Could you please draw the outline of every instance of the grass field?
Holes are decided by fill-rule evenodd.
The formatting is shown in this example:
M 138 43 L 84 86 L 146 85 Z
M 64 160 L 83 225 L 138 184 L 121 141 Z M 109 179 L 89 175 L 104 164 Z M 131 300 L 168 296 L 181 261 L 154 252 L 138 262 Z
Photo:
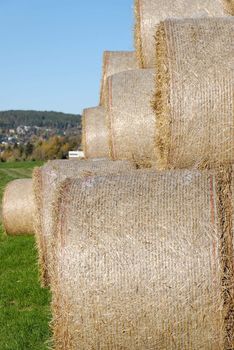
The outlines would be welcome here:
M 0 350 L 43 350 L 48 349 L 50 336 L 49 328 L 48 324 L 51 317 L 49 308 L 50 296 L 49 292 L 40 288 L 38 281 L 37 256 L 34 237 L 20 236 L 22 237 L 7 237 L 4 233 L 0 221 Z M 0 203 L 1 201 L 4 188 L 9 181 L 20 178 L 30 177 L 33 167 L 41 164 L 34 162 L 19 162 L 17 163 L 0 163 Z

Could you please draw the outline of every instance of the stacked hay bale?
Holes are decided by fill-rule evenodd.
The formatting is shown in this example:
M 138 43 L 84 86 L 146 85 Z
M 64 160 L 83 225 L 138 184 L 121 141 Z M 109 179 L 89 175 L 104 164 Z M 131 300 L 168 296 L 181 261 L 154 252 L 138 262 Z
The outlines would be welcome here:
M 39 263 L 41 279 L 41 284 L 47 287 L 50 283 L 50 274 L 52 262 L 51 257 L 52 222 L 52 206 L 54 198 L 54 195 L 60 183 L 67 178 L 77 178 L 88 177 L 99 174 L 104 174 L 119 173 L 135 169 L 135 165 L 133 163 L 126 161 L 116 161 L 116 162 L 103 159 L 104 160 L 75 161 L 59 160 L 51 161 L 44 166 L 35 170 L 33 176 L 35 199 L 37 212 L 35 223 L 35 227 L 38 251 L 39 253 Z M 91 181 L 89 185 L 93 185 Z
M 157 168 L 165 168 L 165 159 L 170 147 L 172 168 L 189 167 L 193 165 L 200 166 L 210 162 L 212 157 L 216 157 L 212 162 L 223 161 L 229 164 L 233 159 L 234 148 L 233 107 L 233 17 L 224 17 L 220 18 L 205 18 L 168 20 L 157 27 L 157 49 L 153 49 L 156 54 L 156 69 L 142 69 L 129 71 L 116 74 L 108 78 L 107 100 L 108 102 L 107 109 L 108 125 L 110 133 L 110 152 L 112 159 L 134 159 L 140 165 L 148 166 L 157 163 Z M 154 72 L 158 83 L 154 84 Z M 150 104 L 154 100 L 154 112 Z
M 107 111 L 107 120 L 109 131 L 109 136 L 110 154 L 112 159 L 134 159 L 139 166 L 150 166 L 155 165 L 156 161 L 155 138 L 157 134 L 156 126 L 161 126 L 159 122 L 155 124 L 155 114 L 151 106 L 151 102 L 154 95 L 158 96 L 157 88 L 153 87 L 154 71 L 146 69 L 132 70 L 127 70 L 126 71 L 111 75 L 106 79 L 103 78 L 105 89 L 105 93 L 101 92 L 101 96 L 105 96 L 105 104 Z M 135 33 L 138 64 L 144 68 L 148 68 L 155 69 L 158 65 L 155 56 L 155 30 L 159 25 L 160 21 L 169 16 L 179 17 L 192 16 L 196 16 L 199 18 L 224 14 L 224 8 L 219 0 L 193 1 L 188 5 L 188 1 L 174 2 L 166 2 L 147 0 L 136 0 L 135 4 L 136 20 Z M 160 75 L 156 68 L 155 75 Z M 104 73 L 104 77 L 109 75 Z M 113 73 L 114 70 L 108 70 Z
M 155 64 L 155 42 L 154 44 L 155 29 L 159 24 L 162 21 L 168 18 L 176 18 L 207 17 L 222 16 L 225 14 L 223 5 L 220 0 L 182 0 L 178 1 L 152 0 L 135 0 L 135 13 L 136 17 L 135 34 L 135 45 L 139 64 L 141 64 L 142 68 L 152 68 Z M 228 1 L 224 0 L 224 2 L 228 3 Z
M 108 88 L 108 77 L 116 73 L 133 70 L 137 68 L 137 61 L 135 52 L 121 51 L 105 51 L 103 57 L 103 72 L 100 96 L 100 106 L 98 107 L 85 109 L 83 112 L 82 125 L 82 143 L 86 159 L 95 158 L 106 158 L 110 157 L 111 148 L 110 134 L 108 127 L 108 121 L 106 112 L 106 108 L 108 104 L 107 92 Z
M 109 134 L 106 116 L 107 96 L 107 80 L 110 75 L 124 71 L 132 70 L 137 68 L 137 61 L 135 52 L 125 51 L 105 51 L 103 57 L 103 67 L 100 96 L 100 106 L 98 107 L 85 109 L 83 112 L 82 125 L 82 141 L 84 153 L 86 158 L 108 158 L 110 155 L 110 145 Z
M 171 19 L 161 23 L 156 34 L 157 58 L 157 71 L 155 99 L 156 122 L 157 126 L 156 147 L 160 168 L 182 168 L 212 166 L 221 163 L 229 164 L 234 162 L 234 73 L 234 17 L 224 17 L 222 18 L 211 18 L 176 20 Z
M 234 161 L 233 71 L 233 17 L 211 18 L 232 11 L 231 2 L 216 0 L 195 0 L 175 2 L 156 0 L 136 0 L 136 42 L 138 63 L 134 52 L 105 52 L 104 57 L 103 75 L 99 107 L 83 110 L 83 144 L 86 158 L 110 157 L 116 160 L 54 161 L 34 171 L 33 181 L 36 209 L 35 229 L 38 246 L 42 285 L 51 286 L 53 294 L 53 325 L 55 349 L 152 349 L 183 350 L 232 349 L 234 342 L 234 281 L 233 248 L 234 170 L 231 165 Z M 136 170 L 134 163 L 139 167 L 155 166 L 170 171 Z M 185 17 L 178 19 L 165 19 L 168 17 Z M 171 170 L 185 167 L 191 170 Z
M 34 218 L 36 209 L 35 206 L 33 194 L 33 187 L 31 179 L 21 179 L 12 181 L 8 184 L 4 192 L 2 207 L 2 215 L 3 225 L 5 230 L 8 235 L 24 235 L 22 234 L 31 235 L 34 233 Z
M 151 170 L 137 171 L 127 174 L 106 176 L 66 181 L 62 184 L 55 208 L 54 223 L 54 256 L 55 266 L 52 285 L 53 295 L 53 324 L 55 345 L 56 349 L 98 349 L 185 349 L 231 349 L 233 338 L 233 252 L 231 222 L 233 212 L 231 205 L 232 198 L 231 185 L 232 169 L 218 173 L 211 171 L 174 171 L 157 174 Z
M 153 87 L 153 70 L 136 70 L 115 74 L 107 79 L 107 104 L 112 158 L 133 159 L 149 163 L 154 161 L 156 152 L 158 168 L 213 167 L 217 170 L 177 170 L 158 173 L 151 170 L 137 171 L 125 174 L 100 176 L 83 179 L 67 180 L 62 184 L 54 207 L 53 224 L 53 259 L 54 265 L 52 279 L 54 340 L 57 349 L 97 348 L 156 349 L 232 349 L 234 341 L 234 310 L 233 223 L 234 183 L 233 170 L 230 164 L 234 162 L 233 93 L 232 50 L 233 18 L 217 18 L 175 19 L 157 23 L 156 45 L 140 58 L 143 66 L 152 67 L 156 61 L 156 86 L 154 106 L 156 117 L 149 110 Z M 202 2 L 196 1 L 189 10 L 194 15 L 200 15 L 200 9 L 212 10 L 212 15 L 224 13 L 220 2 Z M 151 0 L 143 4 L 156 5 Z
M 114 74 L 138 68 L 136 53 L 132 51 L 105 51 L 103 55 L 103 60 L 102 77 L 101 84 L 100 99 L 100 103 L 102 106 L 106 106 L 106 97 L 107 81 L 108 77 Z
M 84 109 L 82 117 L 82 143 L 84 154 L 86 159 L 99 158 L 109 158 L 110 154 L 109 145 L 109 135 L 106 118 L 106 111 L 104 107 L 100 106 L 99 107 Z
M 154 69 L 147 69 L 143 70 L 139 69 L 124 72 L 116 74 L 108 78 L 108 88 L 107 97 L 108 103 L 107 110 L 108 124 L 110 135 L 110 152 L 112 159 L 134 159 L 139 166 L 149 166 L 153 164 L 155 159 L 154 154 L 155 117 L 151 105 L 151 100 L 153 95 L 154 83 Z

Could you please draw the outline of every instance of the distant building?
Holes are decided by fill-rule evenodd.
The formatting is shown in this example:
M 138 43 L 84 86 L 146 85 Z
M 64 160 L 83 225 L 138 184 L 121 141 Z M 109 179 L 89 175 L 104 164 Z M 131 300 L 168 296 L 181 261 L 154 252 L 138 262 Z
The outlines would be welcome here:
M 25 131 L 23 127 L 19 126 L 18 128 L 17 126 L 16 132 L 17 130 L 17 134 L 21 134 L 21 135 L 25 134 Z

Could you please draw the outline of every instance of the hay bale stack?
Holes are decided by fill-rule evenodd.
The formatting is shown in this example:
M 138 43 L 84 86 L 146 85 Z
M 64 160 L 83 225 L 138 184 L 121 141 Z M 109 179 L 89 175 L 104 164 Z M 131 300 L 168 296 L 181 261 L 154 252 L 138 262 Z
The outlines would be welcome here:
M 138 67 L 136 55 L 136 53 L 132 51 L 105 51 L 103 55 L 103 62 L 102 79 L 101 83 L 100 100 L 100 104 L 104 106 L 106 106 L 106 91 L 107 85 L 106 87 L 107 79 L 108 77 L 114 74 L 133 69 L 137 69 Z
M 110 132 L 110 149 L 112 159 L 134 159 L 138 164 L 142 164 L 147 166 L 151 164 L 154 159 L 154 146 L 155 124 L 155 117 L 151 105 L 151 101 L 153 97 L 154 83 L 154 69 L 147 69 L 143 70 L 139 69 L 124 72 L 116 74 L 108 78 L 108 103 L 107 110 L 108 124 Z
M 39 255 L 39 263 L 41 279 L 42 286 L 48 286 L 50 282 L 51 250 L 52 226 L 52 214 L 53 194 L 61 182 L 67 178 L 78 178 L 85 177 L 97 174 L 120 173 L 128 170 L 135 169 L 135 165 L 133 163 L 125 161 L 116 161 L 116 162 L 103 159 L 104 160 L 91 160 L 87 161 L 83 160 L 73 160 L 75 161 L 60 160 L 50 161 L 44 166 L 35 170 L 33 176 L 35 198 L 37 209 L 36 225 L 35 226 L 37 243 Z
M 192 171 L 177 171 L 157 174 L 150 169 L 126 174 L 67 181 L 63 183 L 55 208 L 54 224 L 56 269 L 53 278 L 53 321 L 55 348 L 68 350 L 87 349 L 107 349 L 165 349 L 170 350 L 181 349 L 185 350 L 198 349 L 230 349 L 233 341 L 233 285 L 231 203 L 232 196 L 230 188 L 231 172 L 225 170 L 221 173 Z
M 106 119 L 106 111 L 104 107 L 99 106 L 99 107 L 84 109 L 82 119 L 82 140 L 83 150 L 86 158 L 109 158 L 110 154 L 109 147 L 109 134 Z
M 2 208 L 2 213 L 3 225 L 5 230 L 8 235 L 32 235 L 34 232 L 35 208 L 35 205 L 33 193 L 33 185 L 31 179 L 20 179 L 9 182 L 4 192 Z
M 136 17 L 135 34 L 135 43 L 138 61 L 142 68 L 153 68 L 155 65 L 155 43 L 154 45 L 155 28 L 159 23 L 167 18 L 174 17 L 181 17 L 185 18 L 203 16 L 221 16 L 224 14 L 224 10 L 221 0 L 182 0 L 178 1 L 170 0 L 135 0 L 135 13 Z
M 234 63 L 234 35 L 234 17 L 229 17 L 217 18 L 191 19 L 182 20 L 170 19 L 160 24 L 156 37 L 157 53 L 157 72 L 155 100 L 155 109 L 157 117 L 157 136 L 156 140 L 157 152 L 161 168 L 188 168 L 194 166 L 214 166 L 218 163 L 234 163 L 234 157 L 234 73 L 233 69 Z

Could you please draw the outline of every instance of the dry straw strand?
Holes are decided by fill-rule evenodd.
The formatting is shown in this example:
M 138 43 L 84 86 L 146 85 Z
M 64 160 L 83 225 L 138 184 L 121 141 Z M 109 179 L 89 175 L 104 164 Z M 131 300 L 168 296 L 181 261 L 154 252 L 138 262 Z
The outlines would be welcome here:
M 165 169 L 169 166 L 167 163 L 168 159 L 170 143 L 169 142 L 171 137 L 170 130 L 171 121 L 170 116 L 170 106 L 168 92 L 170 89 L 170 82 L 168 66 L 168 55 L 166 43 L 166 35 L 163 23 L 161 23 L 158 27 L 156 35 L 156 60 L 157 64 L 156 83 L 156 87 L 155 98 L 153 102 L 153 108 L 155 109 L 156 115 L 155 135 L 156 137 L 155 141 L 156 147 L 160 156 L 158 156 L 157 163 L 159 169 Z
M 233 349 L 234 345 L 234 279 L 233 258 L 234 254 L 233 243 L 233 213 L 233 186 L 232 188 L 233 180 L 233 171 L 234 167 L 227 167 L 220 165 L 218 169 L 217 182 L 218 203 L 217 208 L 218 211 L 220 228 L 222 233 L 221 238 L 221 243 L 220 247 L 222 259 L 222 265 L 223 275 L 222 279 L 223 291 L 224 306 L 225 328 L 225 349 Z
M 107 79 L 105 93 L 106 107 L 107 114 L 106 112 L 106 123 L 108 130 L 108 136 L 109 134 L 108 141 L 109 149 L 110 153 L 110 157 L 111 159 L 115 159 L 114 154 L 113 138 L 113 134 L 112 119 L 111 110 L 112 102 L 112 76 L 111 76 Z
M 211 167 L 222 163 L 230 164 L 234 162 L 234 98 L 233 83 L 234 77 L 233 66 L 234 62 L 233 31 L 234 17 L 223 17 L 221 18 L 169 19 L 161 23 L 156 34 L 156 44 L 157 66 L 154 107 L 156 115 L 156 151 L 159 164 L 163 169 L 168 168 Z
M 61 293 L 53 294 L 53 317 L 50 325 L 53 332 L 53 342 L 55 350 L 66 349 L 70 349 L 72 345 L 73 335 L 68 331 L 69 327 L 69 319 L 68 315 L 72 312 L 72 305 L 69 304 L 66 299 L 66 296 Z M 50 275 L 51 279 L 50 278 L 51 289 L 59 288 L 60 284 L 64 282 L 59 280 L 59 258 L 57 252 L 57 240 L 58 236 L 56 231 L 57 227 L 53 227 L 53 237 L 51 243 L 51 253 L 53 257 L 50 261 L 50 270 L 53 271 Z M 59 185 L 55 191 L 54 196 L 53 208 L 52 215 L 53 223 L 57 223 L 61 219 L 63 214 L 61 206 L 63 195 L 69 188 L 70 184 L 72 180 L 68 178 Z
M 133 169 L 135 169 L 134 163 L 126 161 L 110 161 L 106 159 L 98 160 L 76 160 L 72 161 L 64 160 L 56 160 L 48 162 L 47 164 L 39 169 L 35 170 L 33 175 L 34 189 L 37 211 L 35 227 L 36 233 L 39 256 L 40 277 L 42 286 L 48 286 L 50 285 L 51 255 L 52 223 L 52 209 L 54 198 L 54 194 L 61 182 L 68 178 L 74 178 L 89 177 L 96 174 L 119 173 Z
M 138 61 L 142 68 L 153 68 L 155 64 L 155 56 L 154 43 L 155 29 L 158 24 L 167 18 L 176 18 L 181 17 L 185 18 L 194 17 L 207 17 L 222 16 L 225 14 L 223 5 L 221 0 L 176 0 L 178 1 L 170 0 L 135 0 L 135 15 L 136 19 L 135 30 L 135 43 Z
M 100 103 L 102 106 L 106 106 L 106 99 L 107 79 L 108 77 L 114 74 L 138 68 L 136 56 L 136 53 L 133 51 L 105 51 L 103 55 L 103 69 L 101 85 L 100 98 Z
M 139 349 L 195 350 L 231 349 L 233 337 L 232 299 L 233 285 L 232 242 L 229 235 L 233 228 L 231 218 L 234 209 L 229 205 L 233 199 L 230 186 L 232 174 L 231 169 L 217 171 L 174 171 L 157 173 L 148 170 L 118 175 L 104 176 L 68 181 L 64 184 L 56 204 L 57 214 L 54 218 L 54 236 L 56 267 L 54 273 L 53 296 L 54 336 L 57 349 L 64 350 L 65 339 L 69 339 L 69 345 L 66 350 L 95 348 L 108 349 Z
M 135 19 L 136 17 L 135 24 L 134 37 L 136 52 L 138 61 L 141 68 L 143 68 L 147 65 L 146 64 L 143 52 L 143 43 L 142 45 L 143 40 L 142 36 L 143 36 L 142 28 L 141 9 L 141 1 L 139 0 L 135 0 L 135 8 L 134 6 L 135 12 Z
M 42 235 L 43 229 L 43 222 L 44 218 L 43 215 L 45 214 L 43 210 L 44 204 L 43 195 L 44 191 L 43 184 L 43 172 L 42 167 L 36 167 L 33 172 L 33 187 L 34 199 L 36 207 L 36 213 L 35 217 L 34 226 L 38 256 L 38 261 L 40 281 L 43 288 L 47 287 L 49 278 L 47 271 L 46 265 L 46 261 L 47 251 L 46 243 L 43 233 Z
M 105 91 L 106 87 L 105 86 L 106 82 L 107 70 L 108 60 L 109 52 L 107 51 L 106 50 L 103 54 L 102 72 L 101 86 L 100 89 L 100 104 L 101 106 L 105 106 Z
M 5 190 L 3 198 L 2 212 L 3 224 L 5 230 L 8 235 L 30 235 L 34 234 L 34 227 L 33 225 L 35 213 L 35 206 L 33 194 L 32 183 L 32 179 L 19 179 L 13 181 L 8 184 Z
M 96 158 L 109 158 L 110 154 L 109 147 L 109 142 L 108 138 L 109 138 L 108 128 L 106 124 L 106 109 L 100 106 L 98 107 L 84 109 L 82 119 L 82 141 L 83 149 L 85 156 L 85 158 L 89 159 Z

